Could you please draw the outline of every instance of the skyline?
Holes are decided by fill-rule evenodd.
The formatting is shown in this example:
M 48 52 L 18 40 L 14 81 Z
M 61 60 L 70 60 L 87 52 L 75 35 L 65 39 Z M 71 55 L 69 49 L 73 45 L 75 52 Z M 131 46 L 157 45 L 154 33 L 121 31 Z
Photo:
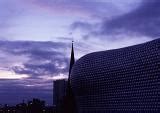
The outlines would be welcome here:
M 78 59 L 82 56 L 88 53 L 119 48 L 133 45 L 159 38 L 159 25 L 160 21 L 158 12 L 160 11 L 160 2 L 157 0 L 107 0 L 80 0 L 82 1 L 74 0 L 23 0 L 1 0 L 0 4 L 0 45 L 0 96 L 1 104 L 5 103 L 10 104 L 21 102 L 24 98 L 41 98 L 51 104 L 52 100 L 52 80 L 55 79 L 64 78 L 68 76 L 68 70 L 71 45 L 71 41 L 74 40 L 75 58 Z M 20 96 L 15 97 L 18 94 Z M 14 96 L 14 100 L 12 100 Z

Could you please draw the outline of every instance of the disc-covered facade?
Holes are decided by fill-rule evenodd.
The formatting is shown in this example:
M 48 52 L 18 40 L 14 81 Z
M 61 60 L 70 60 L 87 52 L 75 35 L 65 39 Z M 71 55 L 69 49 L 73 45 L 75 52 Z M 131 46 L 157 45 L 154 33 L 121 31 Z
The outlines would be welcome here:
M 86 55 L 78 60 L 73 67 L 71 75 L 71 86 L 72 86 L 76 101 L 78 113 L 103 113 L 121 111 L 131 111 L 129 112 L 139 111 L 156 112 L 160 109 L 158 101 L 159 101 L 159 86 L 160 80 L 159 82 L 160 70 L 160 39 L 158 39 L 153 41 L 129 47 L 118 49 L 106 51 L 97 52 Z

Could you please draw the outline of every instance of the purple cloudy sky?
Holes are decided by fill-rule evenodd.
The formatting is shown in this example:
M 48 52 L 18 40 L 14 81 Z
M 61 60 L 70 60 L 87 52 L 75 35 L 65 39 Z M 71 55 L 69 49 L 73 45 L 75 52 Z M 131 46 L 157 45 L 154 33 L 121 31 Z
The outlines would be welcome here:
M 74 46 L 75 48 L 75 55 L 76 59 L 88 53 L 101 50 L 105 50 L 119 48 L 144 42 L 159 38 L 160 32 L 160 0 L 0 0 L 0 76 L 0 105 L 5 103 L 12 104 L 19 103 L 24 99 L 26 100 L 35 97 L 46 100 L 50 105 L 52 102 L 52 80 L 58 78 L 65 78 L 68 74 L 68 67 L 70 54 L 71 42 L 72 38 L 75 42 Z

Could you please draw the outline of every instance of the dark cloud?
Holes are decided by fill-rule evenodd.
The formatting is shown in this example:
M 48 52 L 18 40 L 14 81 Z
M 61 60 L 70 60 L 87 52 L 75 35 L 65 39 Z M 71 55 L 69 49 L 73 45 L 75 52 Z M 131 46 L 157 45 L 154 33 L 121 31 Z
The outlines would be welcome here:
M 89 30 L 93 29 L 93 25 L 89 23 L 80 21 L 76 21 L 78 22 L 74 22 L 71 26 L 71 29 L 74 30 L 80 29 L 83 30 Z
M 44 76 L 48 75 L 51 76 L 58 75 L 60 73 L 66 73 L 68 70 L 68 64 L 67 66 L 68 62 L 67 60 L 62 60 L 64 61 L 58 60 L 60 61 L 56 60 L 57 61 L 58 61 L 57 63 L 62 66 L 63 64 L 64 68 L 60 68 L 55 65 L 55 62 L 50 63 L 52 62 L 41 64 L 32 64 L 30 63 L 24 64 L 24 67 L 16 66 L 11 68 L 13 69 L 15 73 L 22 74 L 27 74 L 32 76 L 29 78 L 38 78 L 40 76 Z
M 152 38 L 156 38 L 160 36 L 160 13 L 159 15 L 160 9 L 160 1 L 156 0 L 143 0 L 141 4 L 135 9 L 129 12 L 119 16 L 114 16 L 116 17 L 109 19 L 111 20 L 105 19 L 103 19 L 101 23 L 96 23 L 92 24 L 85 22 L 76 22 L 71 25 L 71 28 L 74 29 L 84 30 L 86 33 L 86 34 L 82 36 L 85 40 L 86 39 L 93 37 L 100 37 L 105 38 L 102 36 L 110 36 L 106 38 L 114 38 L 119 35 L 122 34 L 123 36 L 123 34 L 127 35 L 131 37 L 132 35 L 136 36 L 135 35 L 140 37 L 141 36 L 147 36 Z
M 25 56 L 28 58 L 28 62 L 21 61 L 23 65 L 21 66 L 14 66 L 10 67 L 15 73 L 22 74 L 27 74 L 34 78 L 38 76 L 45 75 L 54 75 L 58 73 L 62 72 L 62 73 L 68 70 L 68 63 L 69 59 L 65 56 L 64 49 L 65 48 L 69 46 L 65 43 L 55 42 L 39 42 L 15 41 L 0 41 L 0 50 L 1 50 L 10 54 L 11 56 L 7 56 L 9 57 L 4 59 L 12 59 L 12 56 L 19 55 L 17 56 L 21 55 Z M 60 66 L 65 68 L 59 68 Z M 4 54 L 6 53 L 2 53 L 0 54 Z M 60 50 L 61 49 L 63 50 Z
M 32 59 L 46 60 L 49 59 L 47 60 L 55 58 L 56 55 L 56 57 L 59 56 L 63 56 L 64 54 L 64 53 L 56 51 L 49 50 L 51 51 L 45 50 L 39 50 L 35 49 L 28 52 L 28 53 Z
M 89 38 L 93 36 L 91 35 L 95 35 L 99 34 L 99 30 L 101 27 L 101 23 L 99 22 L 95 23 L 91 22 L 93 23 L 81 21 L 77 21 L 73 23 L 70 25 L 70 29 L 74 32 L 79 31 L 83 32 L 81 33 L 81 37 L 85 40 L 89 39 Z
M 158 0 L 149 0 L 145 1 L 145 0 L 144 1 L 140 7 L 136 9 L 131 12 L 121 16 L 115 18 L 109 21 L 105 21 L 103 24 L 105 25 L 103 25 L 101 34 L 110 34 L 129 33 L 133 33 L 139 35 L 154 37 L 154 38 L 159 36 L 160 34 L 160 13 L 159 15 L 160 9 L 160 1 Z
M 66 53 L 64 53 L 64 49 L 69 48 L 68 44 L 59 42 L 44 42 L 22 41 L 0 41 L 0 55 L 1 60 L 0 61 L 0 68 L 4 69 L 4 68 L 8 71 L 12 71 L 19 75 L 21 75 L 25 74 L 29 75 L 29 78 L 27 78 L 19 80 L 18 79 L 12 80 L 9 79 L 5 80 L 0 80 L 0 104 L 8 103 L 13 104 L 20 102 L 24 99 L 39 98 L 45 100 L 51 104 L 52 102 L 51 97 L 52 99 L 52 82 L 51 77 L 59 75 L 61 73 L 67 73 L 68 71 L 68 64 L 69 60 L 67 56 L 66 58 Z M 28 59 L 24 61 L 24 57 L 25 59 L 27 58 Z M 7 62 L 2 62 L 4 61 L 9 61 Z M 8 64 L 7 66 L 5 65 Z
M 60 51 L 60 49 L 63 49 L 69 46 L 65 43 L 55 42 L 40 42 L 24 41 L 0 41 L 0 50 L 1 50 L 5 52 L 7 52 L 13 55 L 26 55 L 31 58 L 37 60 L 37 59 L 41 60 L 50 59 L 56 56 L 62 56 L 64 55 L 63 51 Z
M 8 52 L 13 54 L 17 54 L 19 55 L 24 54 L 28 54 L 32 53 L 31 54 L 35 52 L 36 53 L 40 53 L 40 51 L 44 52 L 47 51 L 51 51 L 53 49 L 57 49 L 64 48 L 68 45 L 66 43 L 56 42 L 41 42 L 35 41 L 37 42 L 31 41 L 0 41 L 0 49 Z

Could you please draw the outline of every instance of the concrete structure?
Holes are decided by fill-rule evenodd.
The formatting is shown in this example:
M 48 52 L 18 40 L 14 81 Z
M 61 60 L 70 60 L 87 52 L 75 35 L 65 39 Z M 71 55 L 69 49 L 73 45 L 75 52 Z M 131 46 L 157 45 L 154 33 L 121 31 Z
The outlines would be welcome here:
M 139 111 L 138 113 L 142 111 L 149 113 L 158 113 L 160 108 L 159 101 L 159 95 L 160 91 L 159 87 L 160 79 L 159 81 L 160 71 L 160 39 L 158 39 L 153 41 L 133 46 L 119 49 L 97 52 L 86 55 L 78 60 L 73 67 L 71 74 L 71 86 L 75 97 L 78 113 L 103 113 L 126 112 L 130 113 L 135 111 Z

